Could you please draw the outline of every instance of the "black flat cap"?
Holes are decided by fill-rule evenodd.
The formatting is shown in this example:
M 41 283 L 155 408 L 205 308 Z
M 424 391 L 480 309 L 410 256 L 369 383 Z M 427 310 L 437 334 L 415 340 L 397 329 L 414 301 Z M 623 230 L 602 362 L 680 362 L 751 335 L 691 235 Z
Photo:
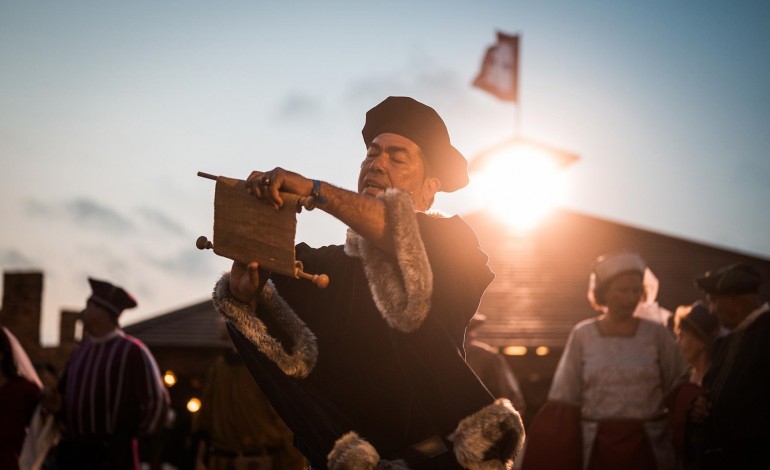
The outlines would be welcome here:
M 137 307 L 137 303 L 131 295 L 122 288 L 105 281 L 89 278 L 88 280 L 92 290 L 92 294 L 89 300 L 105 308 L 117 317 L 126 309 Z
M 736 263 L 718 269 L 713 271 L 708 271 L 702 276 L 695 279 L 695 284 L 707 293 L 722 295 L 735 295 L 751 293 L 758 293 L 762 280 L 760 273 L 751 265 L 740 263 Z
M 700 340 L 707 344 L 711 344 L 716 336 L 716 332 L 719 326 L 719 322 L 716 316 L 710 312 L 709 308 L 705 303 L 698 301 L 693 304 L 683 312 L 677 311 L 675 322 L 678 328 L 688 328 L 699 337 Z
M 376 137 L 383 133 L 393 133 L 407 138 L 419 146 L 428 161 L 431 175 L 437 177 L 441 182 L 441 191 L 452 192 L 465 186 L 469 182 L 466 159 L 458 150 L 451 145 L 449 136 L 445 123 L 434 109 L 408 97 L 396 97 L 390 96 L 366 113 L 366 120 L 362 133 L 367 148 Z

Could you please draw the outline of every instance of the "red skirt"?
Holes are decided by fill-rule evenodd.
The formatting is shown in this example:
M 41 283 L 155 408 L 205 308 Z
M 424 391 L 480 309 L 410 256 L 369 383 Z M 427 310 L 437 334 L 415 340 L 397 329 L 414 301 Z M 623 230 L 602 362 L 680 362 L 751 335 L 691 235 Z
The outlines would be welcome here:
M 546 402 L 540 409 L 534 418 L 527 432 L 527 442 L 521 470 L 538 470 L 542 469 L 565 470 L 582 470 L 582 426 L 579 408 L 565 403 Z M 599 423 L 588 466 L 589 470 L 621 469 L 626 470 L 651 470 L 657 467 L 656 460 L 642 421 L 604 421 Z
M 593 470 L 619 469 L 628 470 L 653 470 L 657 468 L 655 457 L 642 421 L 604 421 L 599 423 L 596 437 L 592 449 L 588 469 Z

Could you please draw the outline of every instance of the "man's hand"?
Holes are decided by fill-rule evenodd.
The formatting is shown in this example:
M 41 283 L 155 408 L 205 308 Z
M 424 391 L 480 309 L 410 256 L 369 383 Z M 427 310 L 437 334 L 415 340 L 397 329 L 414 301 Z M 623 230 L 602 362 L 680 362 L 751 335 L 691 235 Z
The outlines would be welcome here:
M 706 395 L 699 395 L 694 401 L 689 413 L 691 421 L 695 423 L 703 423 L 708 417 L 710 413 L 710 403 Z
M 257 297 L 262 290 L 270 275 L 269 271 L 261 269 L 256 261 L 252 262 L 247 265 L 234 260 L 231 270 L 230 283 L 229 288 L 232 296 L 241 301 L 249 304 L 253 307 L 256 307 Z
M 335 217 L 354 231 L 381 249 L 393 253 L 393 240 L 391 232 L 386 226 L 384 200 L 335 187 L 331 184 L 323 183 L 322 189 L 326 202 L 317 207 Z M 272 205 L 276 208 L 280 208 L 284 202 L 280 195 L 280 191 L 296 194 L 301 197 L 311 196 L 313 192 L 313 180 L 278 167 L 266 172 L 252 171 L 246 181 L 246 187 L 250 194 Z
M 46 387 L 42 390 L 41 404 L 44 412 L 52 414 L 57 414 L 61 411 L 63 407 L 61 395 L 59 394 L 58 390 L 54 389 L 50 389 Z
M 308 179 L 301 175 L 277 167 L 274 169 L 266 172 L 252 171 L 246 181 L 246 186 L 250 193 L 263 200 L 272 203 L 277 209 L 283 206 L 283 200 L 280 195 L 280 191 L 292 193 L 301 196 L 307 196 L 311 195 L 313 186 L 312 180 Z

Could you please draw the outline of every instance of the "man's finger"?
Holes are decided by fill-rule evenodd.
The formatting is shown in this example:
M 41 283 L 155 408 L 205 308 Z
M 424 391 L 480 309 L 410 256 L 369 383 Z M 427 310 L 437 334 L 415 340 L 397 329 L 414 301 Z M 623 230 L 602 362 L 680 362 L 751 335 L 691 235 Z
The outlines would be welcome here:
M 260 283 L 260 273 L 259 266 L 258 262 L 254 261 L 248 264 L 248 274 L 251 285 L 255 288 L 258 288 Z
M 263 172 L 257 171 L 252 171 L 246 180 L 246 186 L 249 193 L 254 194 L 259 187 L 259 182 L 264 174 Z

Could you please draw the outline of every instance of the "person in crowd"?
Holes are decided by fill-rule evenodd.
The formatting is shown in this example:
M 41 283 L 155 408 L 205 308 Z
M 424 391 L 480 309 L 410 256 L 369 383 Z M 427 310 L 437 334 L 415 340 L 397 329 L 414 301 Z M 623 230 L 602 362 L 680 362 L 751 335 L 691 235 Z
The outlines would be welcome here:
M 466 352 L 466 361 L 494 397 L 509 399 L 524 419 L 526 405 L 518 382 L 505 357 L 495 348 L 477 339 L 477 329 L 487 321 L 487 316 L 477 311 L 467 328 L 465 348 Z
M 28 355 L 16 337 L 9 329 L 4 326 L 0 325 L 0 327 L 10 343 L 14 359 L 14 363 L 19 375 L 36 384 L 39 388 L 43 389 L 43 385 L 33 364 Z
M 40 399 L 41 392 L 36 384 L 21 376 L 17 367 L 13 346 L 4 328 L 0 332 L 0 469 L 19 469 L 19 457 L 30 420 Z
M 710 312 L 708 305 L 701 301 L 697 301 L 691 305 L 678 307 L 675 317 L 675 332 L 678 344 L 690 367 L 690 375 L 689 382 L 698 385 L 702 384 L 703 378 L 710 365 L 713 345 L 719 330 L 719 322 L 716 316 Z
M 651 321 L 660 323 L 672 329 L 672 322 L 673 316 L 672 312 L 658 304 L 657 299 L 660 283 L 656 275 L 648 268 L 645 272 L 643 280 L 643 287 L 644 291 L 642 299 L 634 312 L 635 317 L 643 318 Z
M 271 404 L 295 434 L 295 443 L 315 469 L 372 468 L 453 469 L 510 464 L 520 448 L 524 434 L 521 418 L 507 399 L 494 400 L 464 360 L 463 347 L 465 329 L 493 275 L 473 230 L 460 218 L 427 213 L 438 191 L 456 191 L 468 183 L 467 161 L 451 144 L 445 123 L 434 109 L 409 97 L 389 97 L 367 112 L 362 134 L 367 153 L 360 166 L 357 193 L 277 167 L 267 172 L 253 171 L 246 181 L 252 195 L 276 207 L 284 204 L 280 192 L 313 197 L 317 208 L 341 220 L 348 228 L 346 244 L 313 249 L 304 243 L 296 246 L 296 256 L 308 272 L 328 273 L 330 284 L 322 290 L 305 280 L 263 272 L 256 261 L 246 265 L 236 262 L 215 286 L 214 305 L 228 319 L 232 340 Z
M 195 414 L 194 433 L 199 439 L 196 461 L 196 470 L 237 470 L 242 468 L 304 470 L 308 464 L 292 443 L 293 435 L 274 410 L 251 376 L 242 359 L 230 341 L 223 321 L 221 323 L 223 338 L 230 345 L 209 368 L 205 376 L 200 410 Z
M 141 341 L 124 333 L 119 327 L 119 317 L 125 309 L 136 307 L 137 303 L 131 295 L 122 288 L 106 281 L 89 278 L 92 293 L 80 315 L 85 334 L 84 341 L 72 352 L 58 386 L 60 399 L 50 406 L 55 411 L 60 411 L 63 425 L 63 434 L 56 451 L 56 461 L 61 468 L 94 469 L 139 469 L 137 436 L 154 432 L 165 417 L 169 399 L 153 355 Z
M 600 312 L 600 316 L 579 322 L 571 332 L 555 373 L 546 404 L 538 411 L 529 430 L 529 438 L 523 464 L 524 469 L 664 469 L 674 468 L 675 456 L 665 406 L 666 395 L 687 378 L 687 363 L 669 330 L 663 324 L 632 316 L 643 296 L 643 276 L 647 268 L 646 262 L 636 253 L 621 252 L 602 256 L 596 261 L 589 283 L 589 301 Z
M 677 453 L 678 469 L 697 469 L 700 464 L 697 450 L 701 447 L 702 427 L 688 422 L 687 418 L 697 398 L 705 393 L 702 384 L 703 378 L 710 365 L 712 348 L 717 336 L 719 325 L 718 319 L 710 311 L 708 305 L 701 301 L 677 308 L 674 318 L 674 329 L 679 346 L 690 367 L 689 381 L 683 383 L 672 397 L 669 405 L 673 430 L 674 447 Z
M 41 402 L 37 407 L 32 418 L 19 460 L 21 469 L 29 470 L 50 469 L 56 468 L 50 451 L 58 443 L 60 436 L 60 424 L 55 415 L 48 410 L 56 406 L 58 381 L 58 372 L 53 364 L 46 362 L 35 364 L 35 369 L 41 380 L 43 385 Z
M 703 469 L 747 469 L 770 468 L 770 455 L 767 451 L 767 444 L 770 440 L 770 354 L 770 305 L 758 297 L 763 278 L 753 265 L 738 263 L 707 272 L 695 281 L 697 286 L 705 292 L 712 311 L 729 333 L 716 340 L 710 367 L 703 377 L 703 386 L 708 394 L 696 401 L 690 419 L 695 423 L 702 423 L 705 434 L 701 457 Z

